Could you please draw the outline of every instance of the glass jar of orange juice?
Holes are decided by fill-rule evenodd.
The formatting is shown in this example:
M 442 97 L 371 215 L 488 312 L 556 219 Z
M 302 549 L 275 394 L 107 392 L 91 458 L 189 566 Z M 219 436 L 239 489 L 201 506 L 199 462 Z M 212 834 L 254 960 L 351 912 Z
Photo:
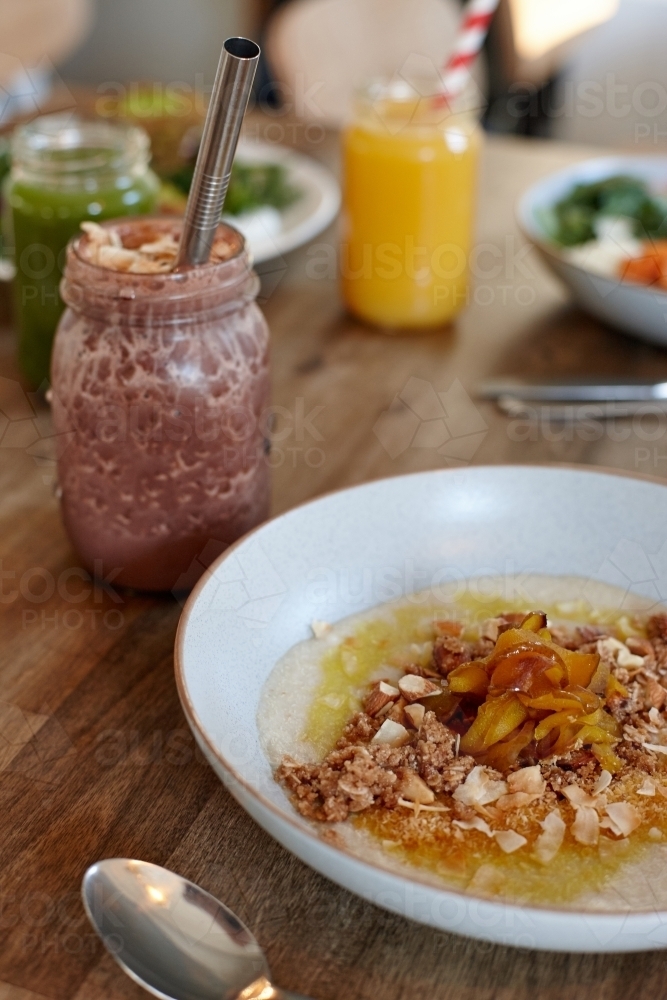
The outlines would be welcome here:
M 351 312 L 362 319 L 389 329 L 426 328 L 446 324 L 465 306 L 468 296 L 468 265 L 472 242 L 478 159 L 482 133 L 474 112 L 452 113 L 429 96 L 423 98 L 414 87 L 401 79 L 390 82 L 374 81 L 358 95 L 354 118 L 344 132 L 344 204 L 340 267 L 343 299 Z

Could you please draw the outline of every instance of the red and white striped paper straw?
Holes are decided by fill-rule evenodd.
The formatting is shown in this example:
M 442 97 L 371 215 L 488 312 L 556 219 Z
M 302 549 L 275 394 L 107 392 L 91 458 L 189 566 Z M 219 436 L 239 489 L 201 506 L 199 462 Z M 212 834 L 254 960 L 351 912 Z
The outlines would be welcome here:
M 435 105 L 450 104 L 464 89 L 470 77 L 472 66 L 483 45 L 499 0 L 468 0 L 464 12 L 454 48 L 443 70 L 441 93 L 436 96 Z

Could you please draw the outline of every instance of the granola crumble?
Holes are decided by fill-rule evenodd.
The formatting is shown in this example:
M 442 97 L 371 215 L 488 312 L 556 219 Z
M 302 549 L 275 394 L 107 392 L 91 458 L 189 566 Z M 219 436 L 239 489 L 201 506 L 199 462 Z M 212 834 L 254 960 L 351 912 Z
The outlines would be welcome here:
M 362 700 L 364 709 L 350 717 L 335 748 L 319 763 L 300 763 L 286 755 L 275 773 L 302 815 L 319 823 L 339 823 L 364 812 L 376 817 L 380 827 L 391 831 L 391 842 L 410 847 L 444 832 L 458 843 L 474 837 L 495 844 L 499 853 L 523 852 L 542 865 L 552 863 L 566 838 L 589 849 L 604 840 L 624 840 L 644 825 L 649 840 L 661 840 L 658 809 L 667 792 L 667 614 L 655 615 L 636 627 L 645 633 L 623 640 L 614 629 L 590 625 L 549 627 L 542 612 L 510 613 L 483 622 L 475 639 L 463 639 L 463 624 L 450 621 L 434 622 L 431 661 L 417 666 L 407 665 L 399 682 L 384 679 L 369 685 Z

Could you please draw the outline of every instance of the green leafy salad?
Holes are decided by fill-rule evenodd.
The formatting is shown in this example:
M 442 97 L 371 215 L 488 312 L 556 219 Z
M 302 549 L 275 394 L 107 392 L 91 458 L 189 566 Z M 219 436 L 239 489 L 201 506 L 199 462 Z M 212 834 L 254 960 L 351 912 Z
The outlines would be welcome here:
M 237 215 L 267 206 L 280 210 L 286 208 L 300 197 L 300 191 L 289 183 L 285 167 L 276 163 L 250 163 L 236 162 L 233 167 L 224 207 L 225 214 Z M 189 191 L 194 171 L 194 163 L 186 163 L 168 177 L 168 182 L 181 193 L 186 195 Z
M 667 237 L 667 197 L 654 194 L 643 181 L 636 177 L 617 175 L 593 183 L 577 184 L 566 197 L 559 201 L 544 213 L 541 220 L 550 238 L 564 247 L 574 247 L 596 239 L 599 231 L 599 224 L 605 220 L 622 218 L 629 221 L 632 234 L 639 239 L 654 239 Z

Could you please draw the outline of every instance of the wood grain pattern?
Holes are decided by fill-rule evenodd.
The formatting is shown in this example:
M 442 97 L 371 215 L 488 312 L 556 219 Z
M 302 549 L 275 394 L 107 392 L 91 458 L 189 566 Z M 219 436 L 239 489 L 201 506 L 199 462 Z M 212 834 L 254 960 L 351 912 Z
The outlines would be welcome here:
M 652 997 L 664 994 L 665 959 L 659 954 L 623 957 L 554 955 L 492 946 L 431 930 L 379 910 L 336 887 L 294 859 L 255 826 L 223 789 L 196 750 L 178 703 L 172 672 L 172 645 L 180 608 L 178 601 L 92 587 L 68 571 L 77 565 L 59 521 L 48 415 L 42 405 L 18 392 L 11 333 L 7 327 L 0 341 L 0 524 L 1 537 L 0 626 L 0 1000 L 128 1000 L 144 996 L 102 952 L 86 923 L 77 892 L 86 865 L 103 856 L 132 855 L 173 867 L 223 899 L 257 932 L 278 983 L 320 1000 L 563 1000 L 619 1000 L 630 993 Z M 264 306 L 272 329 L 276 426 L 274 510 L 279 512 L 313 495 L 370 478 L 464 462 L 550 461 L 587 462 L 663 476 L 667 467 L 666 434 L 627 424 L 590 441 L 577 431 L 542 427 L 532 440 L 485 404 L 473 404 L 453 438 L 484 422 L 473 454 L 441 456 L 435 447 L 413 447 L 410 411 L 398 397 L 411 379 L 421 379 L 444 392 L 458 379 L 470 395 L 478 378 L 499 373 L 667 373 L 667 355 L 602 327 L 573 309 L 531 254 L 524 256 L 513 218 L 514 199 L 530 180 L 586 154 L 585 150 L 530 142 L 493 140 L 487 144 L 480 200 L 479 241 L 499 249 L 500 273 L 477 281 L 487 290 L 455 326 L 429 335 L 389 337 L 346 317 L 337 298 L 335 276 L 314 277 L 313 264 L 336 239 L 333 230 L 285 261 L 264 265 Z M 335 137 L 304 147 L 331 163 L 335 160 Z M 374 429 L 381 416 L 396 446 L 387 451 Z

